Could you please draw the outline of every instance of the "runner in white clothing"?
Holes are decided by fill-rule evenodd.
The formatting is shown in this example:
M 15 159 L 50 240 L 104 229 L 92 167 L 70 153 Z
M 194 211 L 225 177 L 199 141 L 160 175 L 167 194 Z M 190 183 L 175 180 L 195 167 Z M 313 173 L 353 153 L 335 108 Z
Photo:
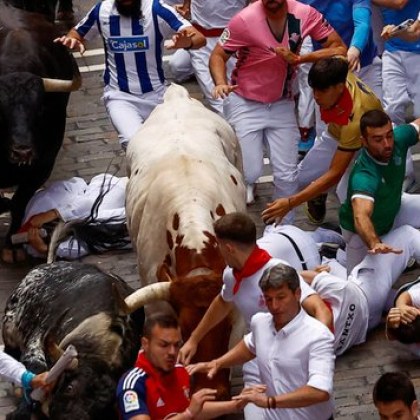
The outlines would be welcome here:
M 257 284 L 265 269 L 279 262 L 288 263 L 273 258 L 265 251 L 256 245 L 256 225 L 248 215 L 241 213 L 230 213 L 220 218 L 214 225 L 216 237 L 220 251 L 228 266 L 225 270 L 223 277 L 223 286 L 220 295 L 215 298 L 199 324 L 179 352 L 179 358 L 184 364 L 188 364 L 196 353 L 197 345 L 208 332 L 230 314 L 233 309 L 237 308 L 245 320 L 248 330 L 252 316 L 259 312 L 264 312 L 268 310 L 261 290 Z M 331 312 L 317 294 L 301 279 L 301 299 L 302 305 L 307 312 L 330 327 L 332 322 Z M 253 361 L 243 366 L 244 381 L 246 386 L 260 382 L 257 363 Z M 261 417 L 262 411 L 249 404 L 245 409 L 245 418 L 253 420 Z
M 189 57 L 181 50 L 176 51 L 171 58 L 171 71 L 180 77 L 185 79 L 188 71 L 188 61 L 191 61 L 190 69 L 195 75 L 205 98 L 213 109 L 221 115 L 223 112 L 223 98 L 214 99 L 212 95 L 214 84 L 209 71 L 209 61 L 210 55 L 231 18 L 248 4 L 248 0 L 184 0 L 183 4 L 176 9 L 186 18 L 190 15 L 192 25 L 205 36 L 207 41 L 206 46 L 197 50 L 188 51 Z M 227 64 L 227 76 L 230 80 L 230 76 L 236 64 L 236 60 L 232 59 Z
M 127 178 L 120 178 L 107 174 L 100 174 L 92 178 L 88 185 L 82 178 L 75 177 L 64 181 L 57 181 L 36 193 L 29 202 L 25 211 L 24 222 L 19 232 L 28 232 L 28 244 L 25 250 L 31 255 L 37 257 L 43 257 L 48 248 L 47 244 L 40 234 L 40 228 L 49 223 L 59 221 L 84 223 L 91 226 L 105 229 L 105 225 L 116 229 L 111 233 L 117 241 L 113 241 L 115 246 L 109 244 L 109 248 L 124 248 L 131 246 L 128 236 L 125 240 L 116 236 L 120 232 L 124 237 L 125 215 L 125 189 Z M 92 239 L 89 243 L 93 244 L 94 237 L 79 239 L 73 237 L 60 243 L 56 253 L 59 257 L 74 259 L 88 254 L 90 249 L 84 239 Z M 98 249 L 106 250 L 107 244 L 102 243 Z M 101 240 L 106 240 L 104 235 Z
M 162 60 L 163 43 L 164 39 L 174 35 L 166 46 L 171 49 L 183 48 L 192 49 L 199 48 L 205 45 L 205 38 L 170 6 L 159 0 L 104 0 L 96 4 L 85 17 L 67 35 L 55 40 L 71 48 L 77 48 L 82 54 L 85 49 L 84 42 L 99 33 L 104 41 L 106 64 L 104 75 L 105 88 L 104 101 L 110 118 L 119 135 L 121 145 L 126 148 L 130 139 L 155 107 L 162 102 L 165 89 L 165 83 Z
M 232 399 L 255 404 L 263 410 L 263 419 L 302 420 L 328 420 L 332 418 L 333 408 L 333 385 L 334 365 L 333 336 L 326 326 L 308 315 L 300 306 L 301 291 L 299 277 L 295 269 L 280 263 L 265 270 L 259 284 L 270 313 L 258 313 L 253 316 L 251 323 L 251 332 L 230 351 L 217 359 L 187 367 L 190 373 L 207 372 L 209 379 L 221 368 L 225 368 L 250 361 L 257 362 L 261 379 L 254 386 L 245 388 L 242 393 Z
M 372 329 L 379 325 L 384 310 L 393 286 L 407 266 L 408 260 L 413 257 L 420 261 L 420 232 L 412 227 L 406 225 L 396 229 L 385 235 L 386 241 L 403 250 L 402 254 L 387 254 L 367 255 L 352 271 L 348 278 L 341 278 L 336 275 L 325 272 L 301 272 L 302 276 L 321 297 L 325 301 L 331 306 L 333 314 L 335 341 L 334 346 L 336 354 L 340 355 L 352 346 L 365 341 L 367 331 Z

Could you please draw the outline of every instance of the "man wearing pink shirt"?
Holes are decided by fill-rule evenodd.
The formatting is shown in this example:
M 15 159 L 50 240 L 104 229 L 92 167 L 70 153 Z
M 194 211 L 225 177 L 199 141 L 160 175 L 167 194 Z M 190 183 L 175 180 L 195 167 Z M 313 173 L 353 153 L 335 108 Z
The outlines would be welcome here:
M 243 151 L 245 179 L 248 185 L 247 202 L 253 202 L 253 185 L 262 174 L 263 166 L 263 145 L 267 144 L 269 148 L 275 187 L 274 198 L 286 197 L 295 192 L 299 133 L 296 121 L 292 89 L 292 83 L 297 65 L 335 55 L 344 55 L 347 49 L 341 39 L 320 13 L 311 7 L 294 0 L 258 0 L 240 12 L 232 18 L 211 55 L 209 64 L 215 87 L 212 94 L 216 98 L 229 96 L 224 102 L 224 115 L 234 128 L 239 139 Z M 301 56 L 298 56 L 303 39 L 308 35 L 322 44 L 324 49 Z M 226 62 L 235 53 L 238 59 L 229 85 L 226 76 Z M 291 213 L 283 222 L 289 224 L 292 220 L 293 216 Z

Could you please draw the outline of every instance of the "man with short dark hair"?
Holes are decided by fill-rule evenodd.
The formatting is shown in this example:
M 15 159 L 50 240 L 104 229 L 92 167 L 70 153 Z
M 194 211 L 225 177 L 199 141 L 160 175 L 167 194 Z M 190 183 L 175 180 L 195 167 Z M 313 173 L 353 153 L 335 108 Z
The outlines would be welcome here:
M 410 194 L 401 194 L 405 175 L 407 150 L 419 141 L 419 134 L 420 118 L 409 124 L 399 126 L 394 129 L 388 116 L 385 112 L 378 110 L 373 110 L 364 114 L 360 121 L 361 139 L 363 148 L 351 172 L 349 180 L 347 198 L 340 208 L 340 222 L 347 245 L 347 269 L 349 273 L 360 262 L 367 253 L 376 254 L 380 253 L 401 252 L 382 241 L 381 237 L 397 227 L 406 224 L 416 227 L 420 227 L 420 195 Z
M 200 371 L 207 372 L 210 378 L 220 369 L 247 362 L 253 359 L 257 362 L 260 374 L 260 384 L 245 389 L 233 399 L 245 402 L 250 402 L 264 409 L 264 419 L 301 420 L 326 420 L 332 418 L 333 408 L 333 400 L 332 396 L 334 367 L 333 335 L 326 326 L 308 315 L 300 306 L 300 297 L 301 293 L 299 276 L 293 267 L 279 263 L 266 269 L 259 282 L 269 313 L 258 313 L 253 316 L 250 327 L 251 332 L 229 352 L 217 359 L 192 365 L 187 369 L 192 373 Z
M 407 345 L 411 352 L 420 358 L 420 277 L 414 281 L 403 285 L 398 291 L 394 301 L 394 306 L 389 311 L 386 323 L 386 335 L 389 340 L 397 340 L 402 343 Z
M 297 182 L 299 187 L 298 192 L 285 198 L 280 198 L 269 204 L 262 214 L 263 220 L 268 223 L 281 220 L 294 208 L 308 201 L 307 214 L 311 222 L 318 224 L 323 222 L 326 212 L 326 194 L 328 190 L 338 184 L 337 193 L 340 201 L 344 201 L 347 180 L 345 175 L 361 145 L 359 121 L 364 112 L 374 109 L 382 109 L 381 103 L 368 86 L 348 70 L 348 61 L 338 57 L 332 57 L 319 60 L 312 66 L 308 76 L 308 81 L 313 90 L 315 100 L 320 108 L 322 121 L 327 124 L 327 128 L 317 140 L 300 164 L 298 170 Z
M 297 142 L 300 137 L 296 121 L 293 97 L 293 81 L 297 67 L 302 63 L 313 62 L 323 57 L 346 53 L 346 46 L 336 32 L 319 12 L 311 7 L 294 0 L 259 0 L 253 2 L 238 13 L 231 19 L 210 56 L 209 65 L 214 84 L 213 97 L 218 98 L 230 97 L 224 101 L 223 111 L 224 115 L 237 134 L 242 150 L 245 181 L 247 185 L 247 203 L 254 201 L 253 185 L 263 173 L 263 154 L 265 144 L 270 150 L 270 162 L 273 168 L 274 188 L 274 198 L 283 197 L 296 191 Z M 303 40 L 307 35 L 319 42 L 323 48 L 315 52 L 300 55 L 300 50 Z M 238 57 L 230 82 L 227 78 L 226 67 L 231 57 Z
M 373 400 L 381 420 L 391 420 L 395 419 L 406 420 L 416 420 L 420 419 L 418 415 L 418 404 L 413 384 L 410 379 L 405 373 L 399 372 L 388 372 L 381 376 L 376 383 L 373 390 Z
M 142 340 L 142 350 L 139 354 L 134 368 L 125 374 L 119 381 L 117 395 L 120 413 L 123 420 L 149 420 L 169 418 L 176 420 L 185 420 L 195 418 L 213 418 L 242 409 L 244 405 L 234 401 L 220 402 L 209 402 L 215 399 L 216 390 L 204 388 L 190 396 L 189 375 L 182 365 L 177 365 L 177 356 L 182 341 L 180 328 L 177 319 L 171 314 L 156 313 L 146 319 Z

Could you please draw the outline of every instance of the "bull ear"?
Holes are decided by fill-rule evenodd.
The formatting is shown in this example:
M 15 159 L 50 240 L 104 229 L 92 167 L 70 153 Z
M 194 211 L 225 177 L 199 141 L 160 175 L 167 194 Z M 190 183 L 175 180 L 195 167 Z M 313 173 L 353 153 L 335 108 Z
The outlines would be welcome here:
M 166 263 L 162 263 L 160 267 L 157 269 L 157 273 L 156 274 L 158 282 L 167 282 L 167 281 L 171 282 L 175 280 L 175 278 L 171 273 L 169 267 Z

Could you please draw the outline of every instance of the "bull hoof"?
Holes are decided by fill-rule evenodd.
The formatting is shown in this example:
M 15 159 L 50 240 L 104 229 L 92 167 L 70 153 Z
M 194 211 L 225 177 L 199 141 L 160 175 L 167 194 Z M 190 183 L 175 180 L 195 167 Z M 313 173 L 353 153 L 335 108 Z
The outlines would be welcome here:
M 2 250 L 1 257 L 2 261 L 9 264 L 13 264 L 26 261 L 26 255 L 25 251 L 21 248 L 5 248 Z

